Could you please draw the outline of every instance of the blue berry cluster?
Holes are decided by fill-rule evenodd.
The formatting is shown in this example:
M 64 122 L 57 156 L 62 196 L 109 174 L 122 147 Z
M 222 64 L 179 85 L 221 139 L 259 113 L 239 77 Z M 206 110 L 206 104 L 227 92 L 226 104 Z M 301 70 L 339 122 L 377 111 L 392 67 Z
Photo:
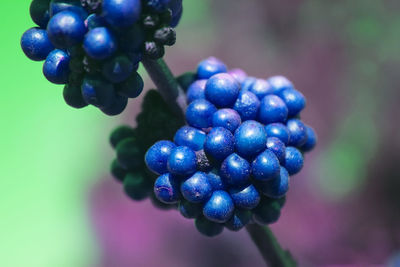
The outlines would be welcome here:
M 299 172 L 303 166 L 303 153 L 311 150 L 316 145 L 316 135 L 313 129 L 302 122 L 299 113 L 304 109 L 306 101 L 303 95 L 295 89 L 289 80 L 281 76 L 277 76 L 266 79 L 249 78 L 241 69 L 228 70 L 224 63 L 215 58 L 208 58 L 198 65 L 196 79 L 187 89 L 187 98 L 188 106 L 185 114 L 187 125 L 182 127 L 176 132 L 172 142 L 164 140 L 156 142 L 146 153 L 145 160 L 147 167 L 159 176 L 154 184 L 154 193 L 161 202 L 174 205 L 178 203 L 180 213 L 187 218 L 194 218 L 197 229 L 208 237 L 221 233 L 224 227 L 234 231 L 239 230 L 249 223 L 269 224 L 275 222 L 279 217 L 289 186 L 290 176 Z
M 21 39 L 21 47 L 28 58 L 35 61 L 44 61 L 43 74 L 51 82 L 57 84 L 65 84 L 63 95 L 67 104 L 76 108 L 82 108 L 90 104 L 97 107 L 106 114 L 111 116 L 119 114 L 125 109 L 128 99 L 137 97 L 143 91 L 143 80 L 137 72 L 139 62 L 144 57 L 155 59 L 162 57 L 164 53 L 164 45 L 174 45 L 176 38 L 174 27 L 177 25 L 182 14 L 182 0 L 33 0 L 30 7 L 31 18 L 37 25 L 24 33 Z

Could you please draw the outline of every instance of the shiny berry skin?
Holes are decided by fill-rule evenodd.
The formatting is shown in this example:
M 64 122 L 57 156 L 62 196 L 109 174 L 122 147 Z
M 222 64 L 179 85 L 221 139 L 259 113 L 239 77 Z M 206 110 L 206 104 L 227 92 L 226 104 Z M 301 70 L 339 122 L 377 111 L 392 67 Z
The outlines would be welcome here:
M 135 98 L 139 96 L 143 90 L 144 86 L 144 84 L 143 80 L 140 75 L 136 72 L 133 72 L 128 79 L 123 82 L 116 85 L 116 89 L 118 94 L 130 98 Z
M 221 73 L 214 75 L 207 81 L 205 91 L 205 98 L 216 106 L 220 108 L 228 107 L 232 107 L 236 101 L 238 95 L 240 90 L 240 84 L 230 75 L 226 73 Z
M 195 219 L 195 225 L 197 230 L 202 234 L 208 237 L 213 237 L 218 235 L 223 232 L 224 226 L 221 224 L 209 221 L 208 219 L 203 216 L 201 216 Z
M 30 59 L 36 61 L 41 61 L 46 59 L 49 54 L 54 48 L 48 37 L 46 30 L 41 29 L 37 28 L 31 28 L 24 33 L 21 39 L 21 46 L 26 56 Z
M 241 85 L 242 91 L 249 91 L 250 89 L 257 80 L 257 78 L 253 77 L 247 77 L 242 81 Z
M 293 117 L 297 115 L 305 108 L 306 102 L 304 95 L 300 92 L 294 89 L 286 89 L 279 93 L 279 97 L 284 101 L 288 109 L 288 115 L 289 117 Z
M 234 135 L 236 152 L 241 156 L 247 159 L 249 159 L 257 155 L 261 152 L 266 148 L 267 137 L 266 132 L 263 126 L 259 123 L 253 120 L 249 120 L 242 123 L 240 127 L 236 130 Z
M 281 123 L 272 123 L 265 126 L 266 132 L 268 137 L 275 137 L 279 139 L 286 145 L 288 144 L 290 135 L 289 131 L 285 125 Z
M 209 182 L 206 174 L 202 172 L 197 172 L 194 174 L 181 184 L 180 190 L 181 189 L 182 194 L 185 199 L 193 203 L 200 203 L 206 201 L 211 195 L 213 191 L 212 188 L 211 184 Z
M 229 74 L 237 80 L 240 84 L 246 79 L 247 75 L 245 71 L 241 69 L 237 68 L 236 69 L 232 69 L 227 72 Z
M 253 93 L 261 100 L 266 96 L 272 94 L 273 94 L 273 90 L 270 85 L 266 80 L 261 79 L 257 79 L 249 88 L 249 91 Z
M 110 106 L 113 102 L 115 98 L 115 93 L 114 88 L 112 84 L 106 81 L 100 76 L 87 76 L 84 80 L 82 84 L 82 95 L 85 101 L 89 104 L 91 104 L 97 107 L 105 107 Z
M 281 164 L 283 164 L 285 161 L 285 155 L 286 147 L 284 143 L 279 139 L 275 137 L 268 137 L 267 142 L 267 148 L 275 154 Z
M 198 129 L 188 126 L 182 126 L 176 133 L 174 137 L 174 142 L 179 146 L 186 146 L 190 148 L 195 151 L 198 151 L 203 149 L 204 143 L 206 138 L 206 134 L 202 131 Z
M 197 75 L 198 79 L 208 79 L 212 76 L 219 73 L 223 73 L 227 72 L 227 68 L 225 64 L 218 59 L 213 57 L 210 57 L 200 62 L 197 68 Z
M 205 204 L 203 208 L 203 214 L 208 220 L 219 223 L 223 223 L 229 220 L 233 214 L 234 210 L 234 204 L 232 199 L 229 194 L 225 191 L 214 191 L 210 198 Z
M 179 179 L 171 174 L 169 172 L 158 177 L 154 184 L 154 193 L 158 200 L 159 200 L 164 203 L 168 204 L 172 204 L 177 203 L 180 199 Z
M 118 55 L 104 62 L 102 69 L 102 73 L 105 78 L 109 81 L 113 83 L 119 83 L 124 81 L 130 76 L 134 69 L 133 63 L 131 61 L 128 57 L 120 55 Z
M 117 27 L 126 27 L 130 26 L 136 22 L 140 17 L 142 8 L 140 0 L 104 0 L 102 5 L 102 9 L 103 15 L 106 21 L 111 25 Z
M 255 208 L 258 204 L 260 200 L 260 196 L 257 190 L 254 186 L 254 185 L 250 184 L 250 185 L 244 188 L 238 189 L 231 189 L 229 192 L 232 198 L 236 208 L 247 209 L 251 209 Z
M 43 68 L 43 73 L 46 78 L 51 82 L 55 84 L 66 84 L 68 81 L 68 76 L 70 71 L 69 68 L 70 57 L 65 51 L 56 49 L 51 52 L 47 57 L 44 63 Z
M 293 85 L 286 77 L 282 76 L 274 76 L 267 79 L 273 90 L 274 94 L 278 94 L 284 90 L 289 89 L 293 89 Z
M 178 208 L 182 216 L 189 219 L 196 218 L 202 214 L 202 206 L 201 204 L 193 203 L 190 202 L 185 200 L 181 200 L 179 203 L 179 207 Z
M 221 190 L 225 190 L 226 188 L 226 187 L 223 181 L 220 176 L 212 171 L 207 174 L 208 176 L 208 180 L 211 185 L 212 185 L 213 191 Z
M 287 170 L 283 167 L 280 167 L 279 177 L 266 181 L 262 182 L 259 186 L 259 190 L 265 195 L 271 198 L 281 198 L 286 194 L 289 189 L 289 174 Z
M 242 121 L 250 120 L 254 120 L 257 119 L 258 114 L 260 105 L 260 101 L 256 95 L 249 91 L 241 91 L 234 105 L 233 109 L 237 111 L 241 117 Z
M 110 105 L 105 107 L 101 107 L 100 110 L 105 114 L 111 116 L 115 116 L 120 114 L 124 111 L 127 106 L 128 102 L 128 98 L 124 96 L 118 95 L 117 94 L 114 98 L 114 100 Z
M 286 149 L 285 158 L 285 162 L 284 166 L 287 170 L 290 176 L 298 173 L 302 168 L 304 163 L 304 159 L 302 154 L 297 148 L 293 147 L 287 147 Z
M 248 224 L 250 222 L 252 215 L 252 213 L 248 210 L 242 210 L 236 209 L 232 217 L 224 224 L 226 228 L 227 228 L 232 231 L 238 231 Z
M 31 2 L 30 9 L 30 15 L 32 19 L 38 26 L 42 28 L 46 28 L 47 25 L 50 17 L 49 14 L 49 6 L 50 0 L 35 0 Z
M 63 11 L 58 13 L 53 17 L 50 20 L 47 27 L 47 31 L 49 38 L 55 47 L 60 48 L 66 48 L 71 47 L 78 44 L 82 42 L 87 31 L 85 26 L 84 21 L 80 15 L 74 12 L 70 11 Z
M 163 174 L 168 172 L 167 165 L 168 159 L 171 152 L 176 146 L 175 144 L 169 141 L 162 140 L 157 142 L 152 146 L 148 149 L 145 155 L 145 162 L 148 168 L 155 173 L 159 175 Z
M 104 18 L 97 14 L 92 14 L 88 16 L 84 22 L 88 30 L 92 30 L 92 29 L 100 27 L 104 27 L 106 24 Z
M 299 148 L 304 152 L 308 152 L 312 150 L 315 146 L 317 142 L 317 136 L 313 128 L 307 125 L 306 124 L 307 139 L 306 143 Z
M 285 103 L 282 99 L 277 96 L 273 95 L 267 95 L 262 99 L 259 111 L 259 116 L 260 122 L 266 124 L 286 121 L 288 114 L 288 109 Z
M 231 132 L 224 128 L 220 127 L 216 127 L 211 130 L 208 134 L 205 141 L 204 146 L 204 151 L 214 159 L 218 161 L 221 161 L 234 152 L 234 138 Z
M 101 60 L 111 57 L 117 49 L 117 44 L 114 36 L 107 28 L 103 27 L 99 27 L 89 31 L 86 35 L 84 39 L 83 45 L 84 49 L 89 56 L 94 59 Z
M 77 85 L 71 84 L 66 84 L 63 91 L 63 96 L 66 103 L 70 106 L 78 109 L 81 108 L 88 106 L 86 102 L 83 98 L 81 91 L 81 87 Z
M 207 80 L 203 79 L 204 80 L 198 80 L 192 83 L 189 87 L 187 93 L 187 102 L 190 103 L 198 99 L 205 99 L 205 88 Z
M 191 149 L 185 146 L 178 146 L 172 150 L 170 155 L 168 158 L 168 162 L 167 166 L 169 171 L 173 174 L 179 175 L 182 176 L 187 176 L 192 174 L 196 172 L 196 156 L 195 152 Z
M 270 224 L 275 222 L 279 219 L 281 212 L 280 213 L 281 207 L 278 202 L 278 200 L 270 199 L 272 198 L 263 197 L 260 202 L 258 206 L 253 210 L 253 218 L 256 223 L 261 225 Z
M 291 119 L 287 121 L 286 125 L 289 131 L 290 136 L 288 145 L 298 147 L 300 147 L 306 143 L 307 139 L 307 132 L 306 127 L 302 121 L 298 119 Z
M 222 127 L 232 132 L 233 133 L 240 126 L 241 122 L 241 118 L 239 114 L 235 110 L 231 109 L 219 109 L 218 111 L 213 114 L 212 121 L 212 127 Z
M 232 186 L 242 186 L 248 184 L 250 181 L 251 166 L 249 162 L 235 153 L 230 155 L 222 162 L 220 170 L 220 174 L 225 184 Z
M 199 99 L 194 101 L 187 107 L 186 114 L 186 120 L 189 125 L 198 128 L 207 128 L 211 126 L 212 122 L 212 118 L 213 114 L 217 111 L 216 107 L 208 101 L 204 99 Z
M 274 153 L 268 149 L 263 152 L 263 153 L 259 154 L 256 158 L 252 163 L 252 174 L 254 178 L 255 179 L 259 181 L 264 181 L 271 180 L 278 177 L 279 176 L 280 168 L 280 164 L 278 159 Z

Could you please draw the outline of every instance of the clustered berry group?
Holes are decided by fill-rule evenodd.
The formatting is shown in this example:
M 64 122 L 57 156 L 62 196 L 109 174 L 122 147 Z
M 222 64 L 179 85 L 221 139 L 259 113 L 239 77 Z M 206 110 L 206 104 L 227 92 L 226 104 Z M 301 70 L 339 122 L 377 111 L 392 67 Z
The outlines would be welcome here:
M 185 114 L 187 125 L 182 127 L 176 132 L 172 142 L 165 140 L 156 142 L 145 154 L 146 167 L 159 176 L 154 183 L 154 194 L 161 202 L 179 206 L 180 213 L 187 218 L 194 218 L 197 229 L 208 237 L 220 234 L 225 227 L 236 232 L 249 223 L 267 224 L 275 222 L 280 215 L 280 210 L 285 201 L 285 195 L 289 188 L 290 176 L 299 172 L 303 166 L 303 153 L 311 150 L 316 145 L 316 135 L 313 129 L 300 121 L 300 112 L 304 109 L 306 101 L 303 95 L 295 89 L 289 80 L 281 76 L 275 76 L 265 80 L 249 77 L 240 69 L 227 70 L 226 64 L 215 58 L 208 58 L 198 65 L 196 80 L 189 87 L 187 91 L 188 106 Z
M 125 109 L 128 99 L 137 97 L 143 91 L 143 80 L 137 72 L 139 62 L 145 57 L 152 59 L 158 59 L 164 55 L 164 45 L 174 45 L 176 38 L 174 28 L 178 23 L 182 14 L 182 0 L 33 0 L 30 7 L 30 13 L 32 20 L 38 25 L 24 32 L 21 41 L 21 45 L 26 56 L 35 61 L 44 61 L 43 74 L 51 82 L 57 84 L 65 84 L 63 95 L 67 104 L 76 108 L 82 108 L 90 104 L 97 107 L 107 115 L 118 115 Z

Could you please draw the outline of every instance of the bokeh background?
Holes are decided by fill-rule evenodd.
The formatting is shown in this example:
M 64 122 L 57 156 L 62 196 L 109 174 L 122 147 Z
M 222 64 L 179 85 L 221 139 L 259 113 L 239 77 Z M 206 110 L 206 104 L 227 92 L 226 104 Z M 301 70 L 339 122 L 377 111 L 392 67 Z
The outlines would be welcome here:
M 289 77 L 308 99 L 303 118 L 309 124 L 314 126 L 319 136 L 319 144 L 315 151 L 307 156 L 304 170 L 292 180 L 291 187 L 281 218 L 272 228 L 282 245 L 289 249 L 302 266 L 385 266 L 400 250 L 400 132 L 399 128 L 400 74 L 400 2 L 396 0 L 363 0 L 341 1 L 301 0 L 201 0 L 184 0 L 184 15 L 178 30 L 178 43 L 167 51 L 166 60 L 175 74 L 194 69 L 201 59 L 214 54 L 232 67 L 241 67 L 253 76 L 266 77 L 280 73 Z M 245 231 L 234 233 L 226 231 L 218 238 L 208 239 L 197 233 L 192 222 L 183 218 L 175 211 L 163 211 L 153 208 L 149 201 L 132 202 L 123 194 L 121 186 L 108 175 L 108 166 L 114 154 L 108 143 L 109 131 L 123 122 L 133 125 L 135 116 L 140 107 L 141 99 L 131 100 L 127 111 L 120 116 L 108 118 L 92 107 L 74 111 L 62 101 L 62 87 L 49 84 L 41 74 L 41 63 L 30 62 L 22 53 L 19 44 L 20 35 L 34 24 L 29 19 L 29 0 L 4 2 L 0 10 L 1 25 L 0 30 L 0 147 L 1 151 L 0 192 L 0 267 L 63 267 L 194 266 L 264 266 L 261 257 Z M 147 90 L 152 86 L 145 74 Z

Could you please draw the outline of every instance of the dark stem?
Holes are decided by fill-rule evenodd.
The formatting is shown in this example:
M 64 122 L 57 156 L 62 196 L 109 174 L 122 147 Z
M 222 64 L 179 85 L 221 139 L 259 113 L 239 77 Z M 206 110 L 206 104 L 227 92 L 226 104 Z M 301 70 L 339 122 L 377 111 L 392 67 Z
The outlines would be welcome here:
M 184 112 L 186 109 L 186 101 L 185 94 L 179 86 L 172 73 L 166 64 L 163 59 L 156 60 L 144 59 L 142 62 L 150 77 L 153 81 L 161 95 L 166 102 L 175 113 L 182 119 L 184 118 Z M 288 251 L 284 251 L 281 247 L 271 231 L 267 226 L 260 226 L 256 224 L 251 224 L 245 227 L 258 248 L 267 264 L 272 267 L 291 267 L 296 266 L 296 262 L 293 259 Z

